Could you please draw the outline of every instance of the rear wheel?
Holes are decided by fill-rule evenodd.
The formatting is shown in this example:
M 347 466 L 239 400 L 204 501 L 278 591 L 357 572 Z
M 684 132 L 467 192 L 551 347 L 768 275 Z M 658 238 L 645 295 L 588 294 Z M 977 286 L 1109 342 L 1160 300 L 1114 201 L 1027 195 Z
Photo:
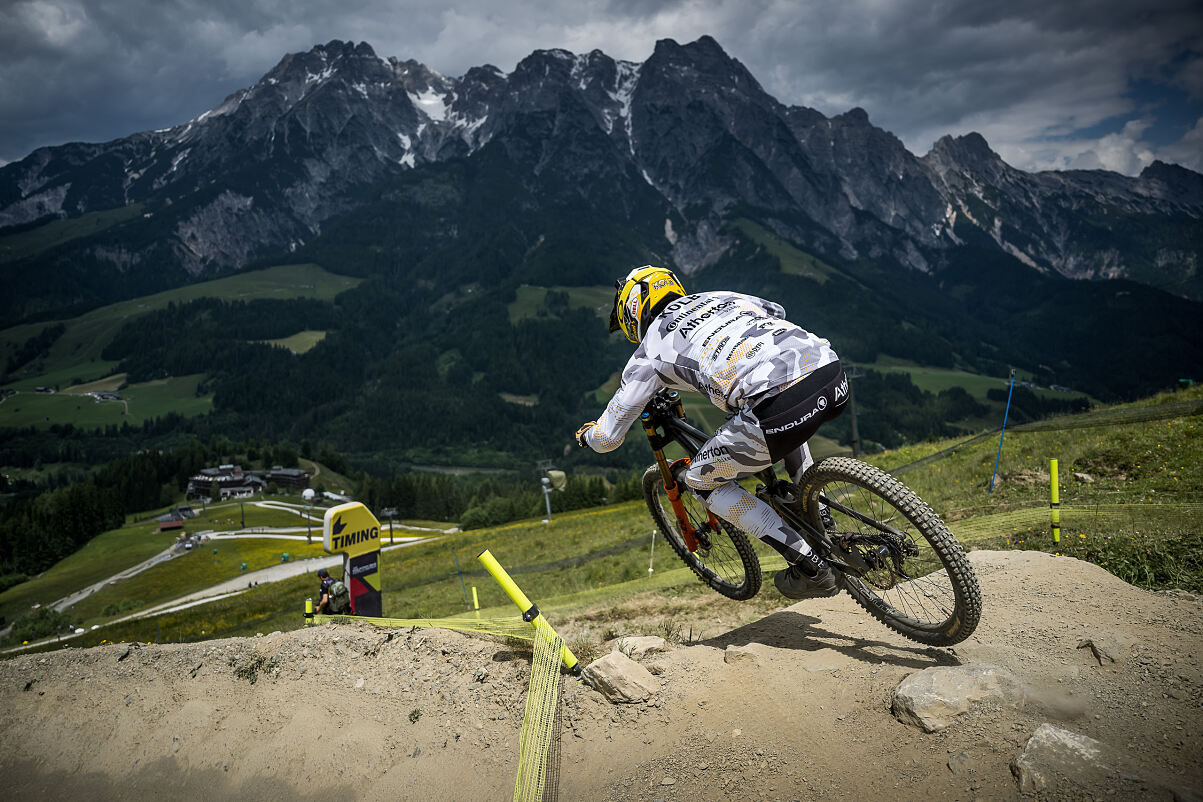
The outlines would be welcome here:
M 657 465 L 651 465 L 643 475 L 643 492 L 652 517 L 661 532 L 677 554 L 705 583 L 724 596 L 737 600 L 750 599 L 760 590 L 762 576 L 759 561 L 745 533 L 720 518 L 720 530 L 710 530 L 708 512 L 698 499 L 687 491 L 682 492 L 681 498 L 691 523 L 698 532 L 699 548 L 695 551 L 690 551 L 680 530 Z
M 832 557 L 841 558 L 839 547 L 846 547 L 845 561 L 854 566 L 854 572 L 843 572 L 847 588 L 853 599 L 888 627 L 919 643 L 947 647 L 970 637 L 980 620 L 982 604 L 979 585 L 964 552 L 942 521 L 914 492 L 885 472 L 852 458 L 832 457 L 815 464 L 800 480 L 806 511 L 813 526 L 823 532 L 819 503 L 827 504 L 835 524 L 835 532 L 827 532 L 836 549 Z

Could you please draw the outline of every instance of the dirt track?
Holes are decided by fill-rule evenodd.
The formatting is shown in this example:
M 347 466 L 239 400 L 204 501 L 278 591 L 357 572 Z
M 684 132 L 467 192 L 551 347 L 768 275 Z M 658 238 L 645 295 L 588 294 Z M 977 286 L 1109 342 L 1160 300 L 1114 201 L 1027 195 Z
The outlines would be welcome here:
M 995 799 L 1020 798 L 1009 764 L 1038 725 L 1047 721 L 1126 750 L 1144 777 L 1178 786 L 1182 799 L 1203 788 L 1203 729 L 1202 608 L 1196 599 L 1136 590 L 1090 564 L 1034 552 L 975 552 L 971 556 L 983 588 L 987 612 L 976 635 L 953 651 L 916 647 L 877 624 L 846 596 L 800 603 L 734 627 L 718 622 L 741 618 L 750 608 L 723 602 L 681 615 L 681 623 L 717 636 L 646 660 L 660 671 L 661 692 L 648 704 L 615 707 L 581 684 L 566 682 L 561 795 L 564 799 Z M 0 772 L 21 799 L 165 797 L 219 799 L 498 799 L 511 797 L 529 665 L 528 655 L 496 642 L 437 630 L 389 632 L 357 624 L 198 644 L 104 647 L 19 657 L 0 663 Z M 979 705 L 942 733 L 926 734 L 896 721 L 889 711 L 893 690 L 906 675 L 926 667 L 981 661 L 1011 669 L 1029 690 L 1026 705 Z M 1125 645 L 1118 663 L 1102 665 L 1079 641 L 1100 636 Z M 754 644 L 757 662 L 724 663 L 726 646 Z M 1115 798 L 1142 790 L 1134 779 Z

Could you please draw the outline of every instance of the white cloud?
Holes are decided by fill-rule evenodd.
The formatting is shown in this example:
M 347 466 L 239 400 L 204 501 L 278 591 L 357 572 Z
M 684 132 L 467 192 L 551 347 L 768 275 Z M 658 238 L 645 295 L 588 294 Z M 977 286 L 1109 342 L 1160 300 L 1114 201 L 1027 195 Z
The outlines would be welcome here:
M 1161 149 L 1160 152 L 1162 160 L 1180 164 L 1203 174 L 1203 118 L 1199 118 L 1194 125 L 1182 138 L 1179 142 Z

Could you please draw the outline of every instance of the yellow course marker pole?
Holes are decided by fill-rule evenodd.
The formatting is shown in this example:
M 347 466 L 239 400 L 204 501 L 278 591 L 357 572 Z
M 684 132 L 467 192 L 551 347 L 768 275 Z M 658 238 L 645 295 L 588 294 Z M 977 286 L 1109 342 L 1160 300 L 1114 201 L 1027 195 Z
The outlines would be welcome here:
M 305 603 L 305 608 L 304 617 L 306 626 L 311 626 L 314 622 L 314 604 L 312 598 L 308 598 Z
M 1050 460 L 1050 473 L 1051 495 L 1050 510 L 1052 538 L 1054 543 L 1060 543 L 1060 521 L 1059 498 L 1058 461 L 1056 458 Z
M 475 612 L 475 618 L 480 619 L 480 610 L 476 586 L 473 586 L 472 590 L 472 594 L 473 608 Z
M 556 633 L 540 612 L 535 604 L 531 602 L 489 551 L 486 550 L 477 556 L 479 560 L 520 610 L 523 620 L 531 624 L 536 630 L 550 641 L 557 637 Z M 561 660 L 564 666 L 574 673 L 580 674 L 580 667 L 577 659 L 565 644 L 561 650 Z

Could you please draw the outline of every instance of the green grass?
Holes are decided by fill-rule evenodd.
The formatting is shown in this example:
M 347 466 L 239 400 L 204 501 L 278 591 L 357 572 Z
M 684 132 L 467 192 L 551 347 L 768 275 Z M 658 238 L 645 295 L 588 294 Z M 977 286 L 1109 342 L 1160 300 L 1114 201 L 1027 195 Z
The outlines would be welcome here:
M 283 347 L 296 354 L 304 354 L 325 339 L 327 332 L 322 330 L 304 330 L 288 337 L 262 341 L 266 344 Z
M 310 298 L 330 301 L 339 293 L 358 285 L 361 279 L 331 274 L 315 264 L 278 266 L 191 285 L 98 308 L 64 323 L 67 329 L 46 355 L 20 370 L 18 379 L 6 385 L 19 389 L 31 389 L 36 385 L 69 385 L 97 379 L 110 374 L 115 364 L 100 359 L 101 352 L 124 323 L 132 317 L 166 307 L 170 302 L 183 303 L 205 297 L 235 300 Z M 18 325 L 0 332 L 0 358 L 4 358 L 51 323 Z
M 208 413 L 212 408 L 212 395 L 196 396 L 196 389 L 204 377 L 202 373 L 129 385 L 121 390 L 122 401 L 97 401 L 89 396 L 63 393 L 45 394 L 22 391 L 5 399 L 0 405 L 0 427 L 26 427 L 46 428 L 53 424 L 70 423 L 80 428 L 95 428 L 127 422 L 133 425 L 173 412 L 189 417 Z
M 113 609 L 128 601 L 127 609 L 134 610 L 171 600 L 242 575 L 241 563 L 247 563 L 247 573 L 282 563 L 282 554 L 287 553 L 291 559 L 303 559 L 325 555 L 318 536 L 313 543 L 272 539 L 221 539 L 211 540 L 134 576 L 103 588 L 64 611 L 73 619 L 87 626 L 116 616 Z
M 325 466 L 308 459 L 300 458 L 299 463 L 301 468 L 306 470 L 311 476 L 311 486 L 322 484 L 326 489 L 334 492 L 351 490 L 355 486 L 355 482 Z M 294 497 L 289 500 L 296 502 L 298 498 Z
M 0 262 L 14 260 L 34 255 L 52 247 L 77 239 L 99 233 L 111 227 L 137 217 L 142 212 L 143 204 L 134 204 L 120 208 L 88 213 L 75 218 L 52 221 L 32 230 L 0 237 Z
M 36 603 L 48 604 L 150 558 L 169 546 L 175 539 L 175 534 L 158 532 L 158 523 L 152 520 L 131 524 L 119 529 L 105 532 L 89 541 L 82 549 L 59 562 L 41 574 L 0 594 L 0 614 L 10 621 Z
M 492 578 L 485 573 L 474 557 L 487 547 L 533 600 L 590 591 L 647 576 L 647 551 L 642 542 L 635 548 L 587 562 L 583 558 L 590 552 L 640 537 L 650 545 L 651 524 L 642 501 L 557 515 L 550 525 L 531 520 L 444 537 L 439 541 L 391 551 L 381 557 L 384 616 L 397 618 L 440 617 L 465 611 L 464 594 L 456 569 L 454 547 L 469 591 L 476 585 L 481 607 L 513 606 Z M 313 596 L 316 587 L 312 577 L 299 577 L 258 587 L 228 599 L 144 620 L 106 627 L 71 640 L 72 646 L 90 646 L 104 641 L 153 640 L 157 632 L 161 640 L 197 640 L 301 627 L 304 600 Z M 126 584 L 125 592 L 88 603 L 94 610 L 136 595 L 142 608 L 183 595 L 181 586 L 200 581 L 194 578 L 214 569 L 203 564 L 213 554 L 202 547 L 194 566 L 178 558 L 148 571 L 143 585 Z M 579 566 L 553 566 L 530 573 L 524 569 L 567 558 L 581 558 Z M 667 549 L 657 549 L 657 563 L 673 559 Z M 238 568 L 232 559 L 220 579 L 228 578 L 228 567 Z M 223 551 L 232 541 L 217 541 Z M 693 581 L 682 573 L 682 582 Z
M 591 309 L 600 317 L 608 320 L 614 297 L 614 289 L 601 286 L 577 287 L 553 287 L 549 288 L 527 285 L 521 285 L 517 291 L 517 298 L 507 306 L 510 323 L 514 324 L 524 319 L 537 317 L 539 311 L 549 290 L 569 293 L 571 308 L 582 307 Z
M 997 437 L 983 438 L 949 457 L 903 474 L 900 478 L 934 506 L 954 520 L 1018 508 L 1049 504 L 1049 459 L 1059 459 L 1060 501 L 1064 504 L 1117 503 L 1152 503 L 1203 499 L 1203 419 L 1199 415 L 1145 422 L 1047 431 L 1012 428 L 1005 435 L 994 493 L 988 492 L 999 442 Z M 957 444 L 956 439 L 916 445 L 865 458 L 886 469 L 902 466 Z M 1142 405 L 1203 398 L 1203 387 L 1151 398 Z M 1090 477 L 1093 481 L 1075 479 L 1076 472 Z
M 913 383 L 922 390 L 935 394 L 953 387 L 960 387 L 980 402 L 985 402 L 1002 409 L 1003 403 L 987 400 L 987 391 L 993 389 L 1008 389 L 1009 380 L 1005 377 L 990 377 L 954 369 L 921 366 L 909 361 L 883 356 L 875 362 L 859 366 L 881 372 L 905 373 L 910 376 Z M 1085 393 L 1056 391 L 1045 388 L 1032 390 L 1039 396 L 1057 399 L 1081 398 Z M 1088 401 L 1096 401 L 1088 396 Z
M 746 218 L 739 218 L 732 224 L 751 240 L 764 248 L 769 253 L 778 259 L 782 270 L 785 274 L 805 276 L 823 285 L 831 276 L 840 273 L 835 268 L 809 253 L 800 250 L 757 223 Z

